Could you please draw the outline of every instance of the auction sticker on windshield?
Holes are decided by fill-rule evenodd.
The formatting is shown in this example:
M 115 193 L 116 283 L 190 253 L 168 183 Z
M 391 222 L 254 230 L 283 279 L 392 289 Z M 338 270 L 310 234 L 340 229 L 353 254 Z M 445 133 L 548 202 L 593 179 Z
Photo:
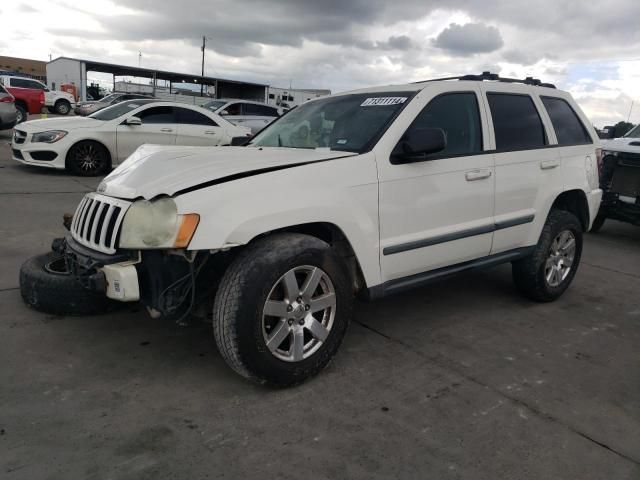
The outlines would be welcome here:
M 359 106 L 384 106 L 395 105 L 404 103 L 407 99 L 407 97 L 371 97 L 364 100 L 364 102 Z

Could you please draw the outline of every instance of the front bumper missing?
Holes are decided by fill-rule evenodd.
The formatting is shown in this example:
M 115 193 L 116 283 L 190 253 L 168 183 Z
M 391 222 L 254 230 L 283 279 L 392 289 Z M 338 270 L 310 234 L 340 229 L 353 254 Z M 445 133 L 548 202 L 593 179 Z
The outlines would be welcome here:
M 123 252 L 112 255 L 104 254 L 89 249 L 81 245 L 69 236 L 62 241 L 54 241 L 52 248 L 65 256 L 73 274 L 76 278 L 86 289 L 103 293 L 109 298 L 124 302 L 140 301 L 140 292 L 138 274 L 135 265 L 141 262 L 140 251 Z

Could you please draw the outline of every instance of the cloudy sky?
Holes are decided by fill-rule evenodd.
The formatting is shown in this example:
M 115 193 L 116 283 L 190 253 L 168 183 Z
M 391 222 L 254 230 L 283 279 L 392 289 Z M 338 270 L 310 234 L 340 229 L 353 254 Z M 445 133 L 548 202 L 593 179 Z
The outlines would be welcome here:
M 640 0 L 587 1 L 583 0 L 450 0 L 446 2 L 430 0 L 94 0 L 90 2 L 74 0 L 17 0 L 0 3 L 0 54 L 46 60 L 61 55 L 137 65 L 140 50 L 142 66 L 197 74 L 200 70 L 200 45 L 203 35 L 208 36 L 206 74 L 265 83 L 275 86 L 307 88 L 328 88 L 334 91 L 489 70 L 505 76 L 522 77 L 532 75 L 571 91 L 597 127 L 626 118 L 635 100 L 631 121 L 640 123 Z

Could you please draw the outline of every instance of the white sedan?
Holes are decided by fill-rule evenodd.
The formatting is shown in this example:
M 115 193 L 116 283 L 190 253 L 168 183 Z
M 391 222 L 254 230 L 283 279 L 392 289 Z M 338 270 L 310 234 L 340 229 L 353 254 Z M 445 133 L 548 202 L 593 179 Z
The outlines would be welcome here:
M 234 125 L 211 111 L 200 107 L 153 100 L 131 100 L 103 109 L 87 117 L 56 118 L 30 121 L 21 124 L 15 129 L 12 144 L 12 159 L 26 164 L 68 170 L 76 175 L 89 176 L 102 174 L 123 161 L 142 144 L 200 146 L 230 145 L 234 137 L 251 137 L 251 132 L 249 128 Z

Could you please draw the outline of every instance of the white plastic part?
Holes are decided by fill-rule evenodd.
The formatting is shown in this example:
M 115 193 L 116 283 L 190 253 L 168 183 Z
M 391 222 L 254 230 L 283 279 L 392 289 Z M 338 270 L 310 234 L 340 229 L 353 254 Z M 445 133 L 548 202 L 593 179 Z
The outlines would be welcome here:
M 106 265 L 101 268 L 105 275 L 107 283 L 107 297 L 118 301 L 127 302 L 138 301 L 140 298 L 139 285 L 137 273 L 135 266 L 133 265 L 111 264 L 113 265 Z

